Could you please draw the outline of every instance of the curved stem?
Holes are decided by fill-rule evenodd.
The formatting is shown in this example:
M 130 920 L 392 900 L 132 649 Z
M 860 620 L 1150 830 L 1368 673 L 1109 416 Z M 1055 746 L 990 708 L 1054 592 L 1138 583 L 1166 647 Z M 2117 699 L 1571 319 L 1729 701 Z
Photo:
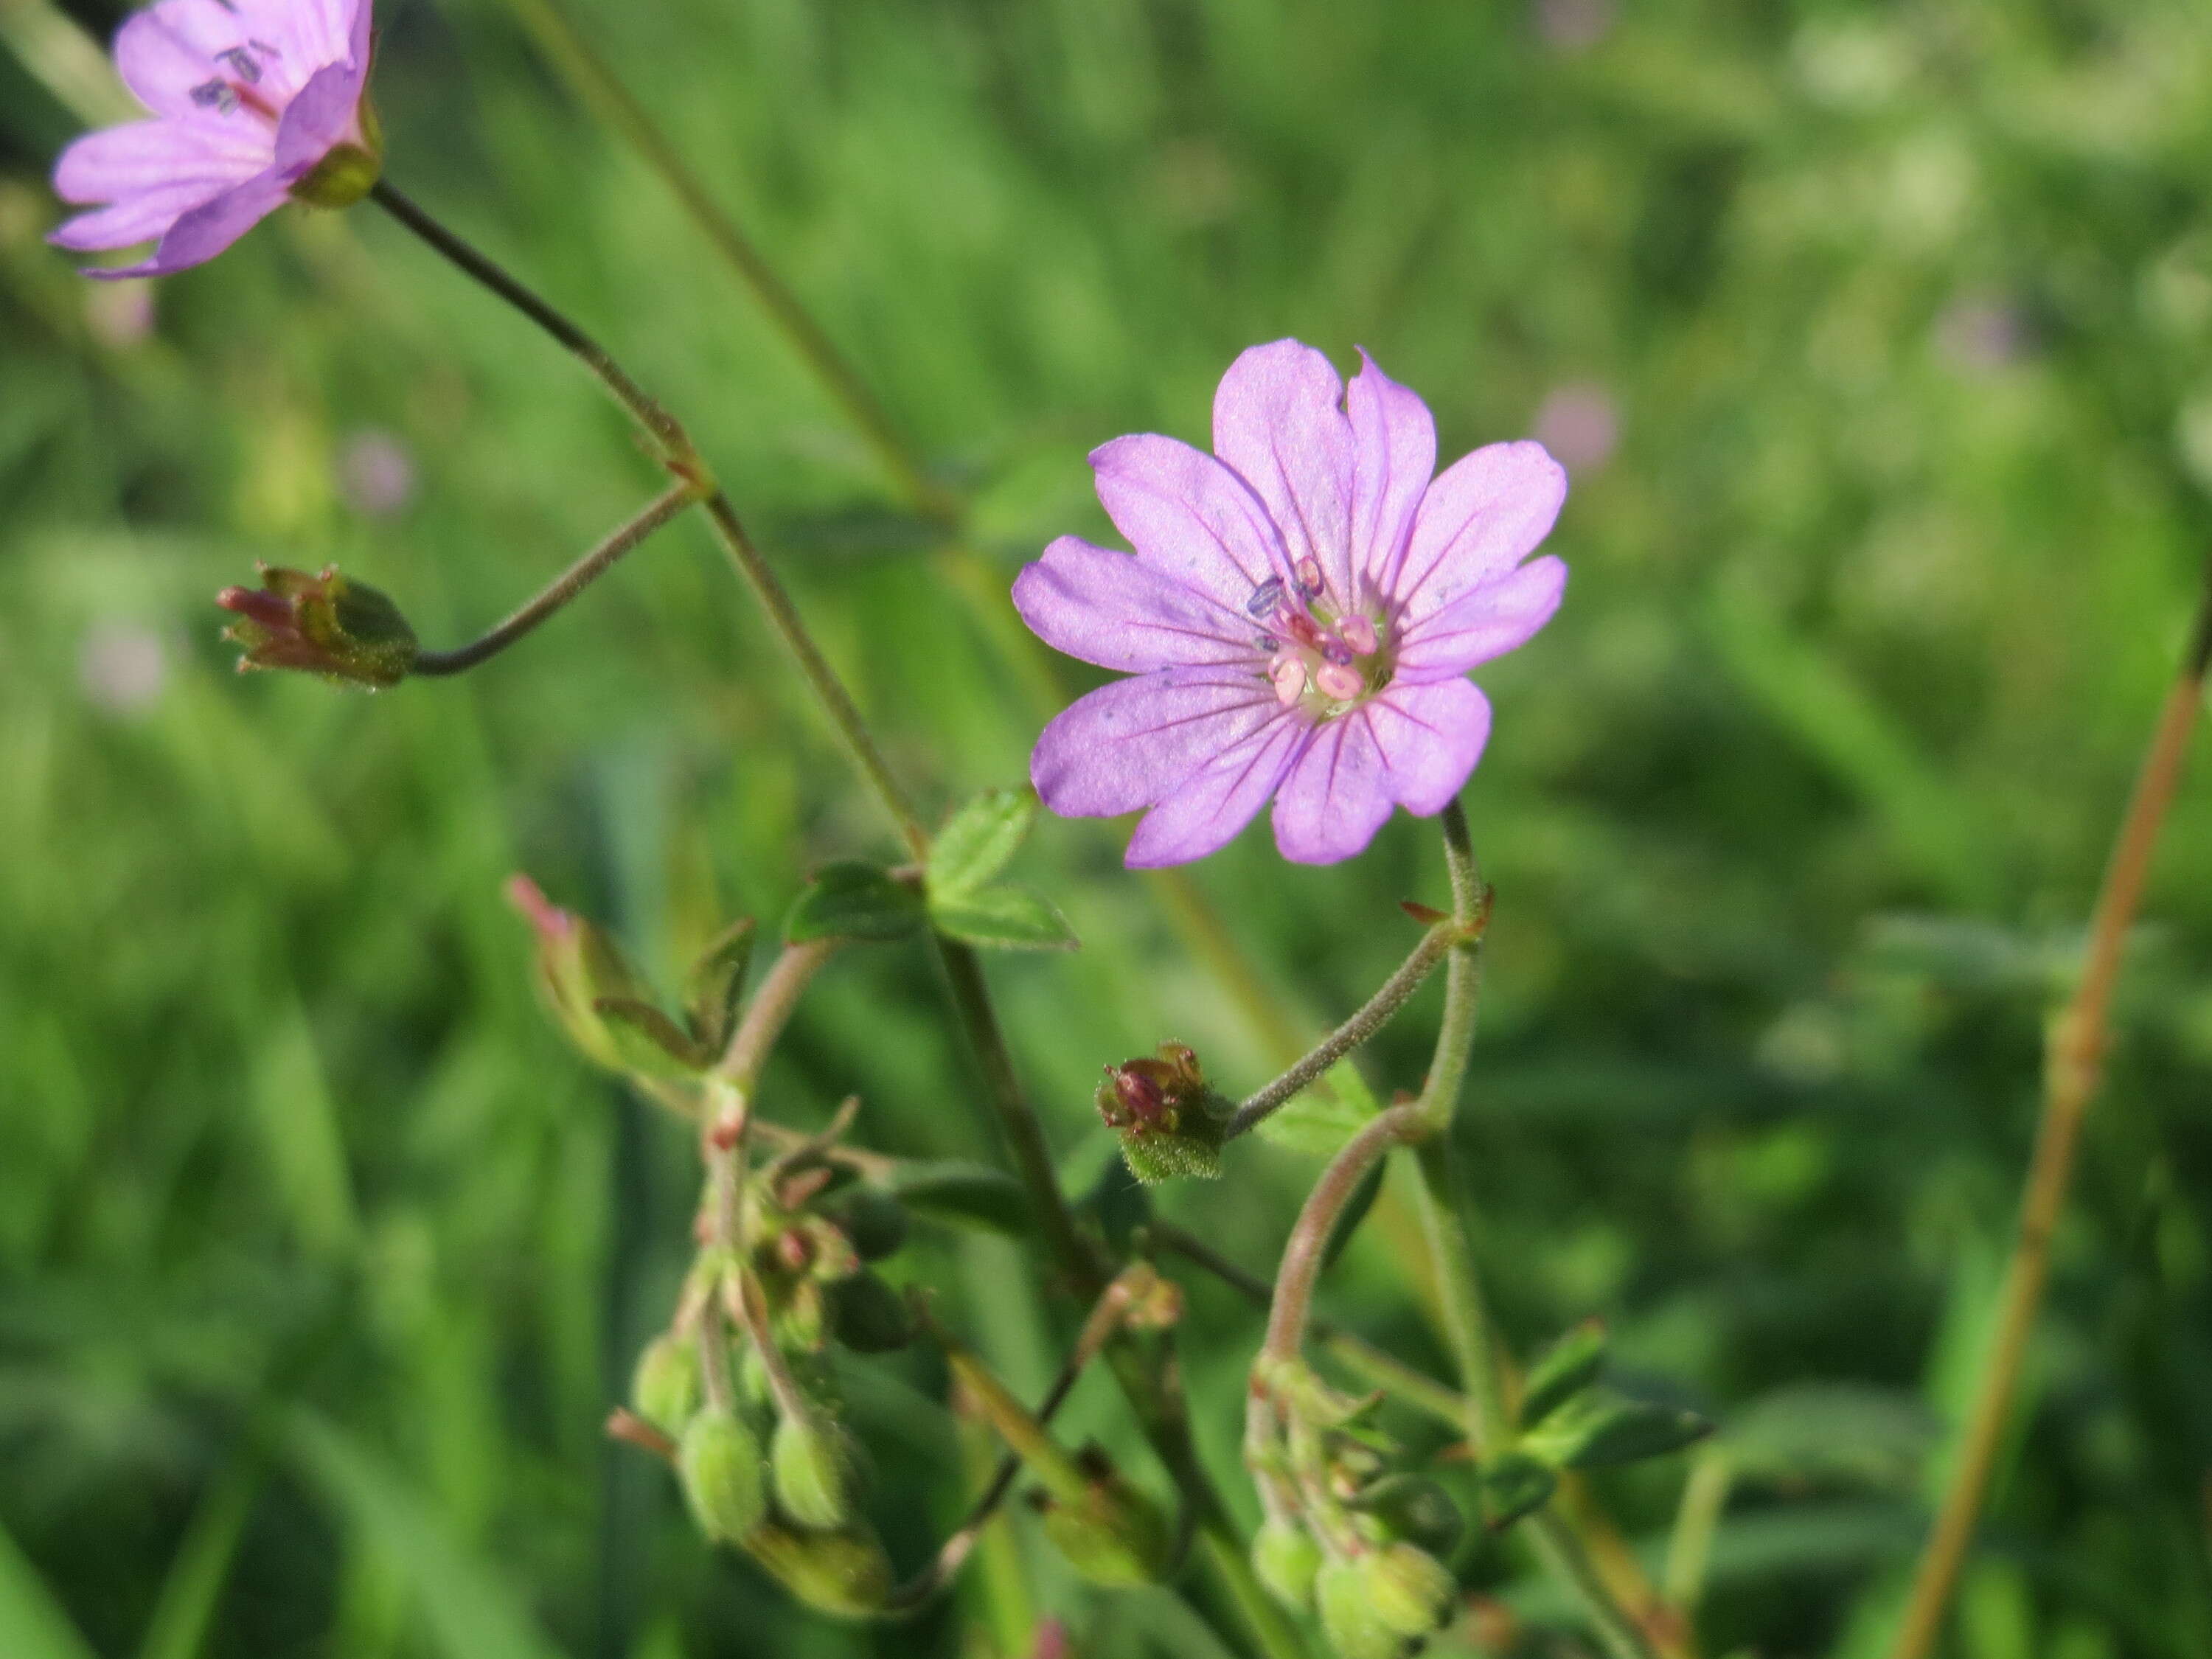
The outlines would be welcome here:
M 1463 943 L 1462 928 L 1448 921 L 1431 927 L 1404 963 L 1365 1005 L 1285 1071 L 1239 1105 L 1226 1128 L 1224 1139 L 1234 1139 L 1249 1131 L 1327 1073 L 1340 1060 L 1376 1034 L 1409 999 L 1456 945 Z
M 715 1070 L 715 1075 L 732 1086 L 740 1097 L 750 1095 L 772 1048 L 793 1018 L 804 991 L 842 943 L 831 937 L 786 946 L 755 989 Z
M 2212 565 L 2208 565 L 2205 596 L 2179 675 L 2168 695 L 2137 778 L 2095 903 L 2082 974 L 2073 997 L 2051 1029 L 2045 1066 L 2045 1098 L 2022 1200 L 2018 1235 L 2001 1290 L 1996 1332 L 1983 1364 L 1935 1523 L 1921 1555 L 1890 1659 L 1921 1659 L 1934 1647 L 1966 1555 L 2013 1401 L 2048 1276 L 2051 1238 L 2063 1210 L 2081 1127 L 2099 1086 L 2111 1006 L 2128 933 L 2140 906 L 2161 828 L 2178 786 L 2212 658 Z
M 1302 1351 L 1307 1330 L 1313 1292 L 1335 1222 L 1370 1170 L 1389 1150 L 1420 1135 L 1423 1118 L 1413 1107 L 1393 1107 L 1369 1121 L 1337 1152 L 1311 1190 L 1288 1237 L 1275 1282 L 1266 1334 L 1260 1353 L 1260 1364 L 1294 1362 Z
M 616 530 L 534 598 L 477 640 L 449 652 L 419 652 L 409 671 L 413 677 L 447 677 L 464 672 L 499 654 L 549 619 L 649 536 L 700 499 L 696 486 L 684 482 L 672 488 Z
M 1447 862 L 1460 939 L 1448 963 L 1444 1009 L 1431 1063 L 1419 1102 L 1426 1124 L 1437 1130 L 1448 1127 L 1456 1112 L 1474 1045 L 1481 986 L 1481 944 L 1492 902 L 1476 866 L 1464 811 L 1456 798 L 1443 811 L 1442 822 Z

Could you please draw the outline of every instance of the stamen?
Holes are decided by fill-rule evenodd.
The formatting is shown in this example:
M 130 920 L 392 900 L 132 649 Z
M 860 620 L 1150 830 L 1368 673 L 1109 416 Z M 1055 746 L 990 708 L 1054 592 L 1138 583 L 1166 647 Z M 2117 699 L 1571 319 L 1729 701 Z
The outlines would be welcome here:
M 1322 572 L 1316 560 L 1310 556 L 1299 561 L 1295 572 L 1302 596 L 1309 601 L 1322 593 L 1323 586 Z
M 1372 654 L 1376 649 L 1379 642 L 1377 632 L 1373 622 L 1364 615 L 1353 614 L 1340 619 L 1337 627 L 1338 634 L 1356 654 L 1362 655 Z
M 1353 654 L 1350 647 L 1340 640 L 1332 637 L 1324 640 L 1322 647 L 1324 656 L 1333 665 L 1347 667 L 1352 661 Z
M 1256 619 L 1265 618 L 1277 608 L 1283 596 L 1284 584 L 1279 577 L 1272 576 L 1258 586 L 1245 606 L 1248 615 Z
M 188 95 L 196 106 L 204 108 L 213 108 L 224 116 L 233 112 L 240 106 L 238 94 L 228 82 L 218 78 L 198 85 L 191 88 Z
M 218 63 L 228 64 L 240 78 L 248 84 L 257 84 L 262 76 L 261 65 L 245 47 L 233 47 L 216 53 L 214 59 Z
M 1294 656 L 1286 653 L 1277 658 L 1271 665 L 1269 675 L 1279 702 L 1285 707 L 1294 704 L 1303 694 L 1306 678 L 1304 665 Z
M 1261 634 L 1255 636 L 1252 641 L 1255 648 L 1262 652 L 1272 653 L 1278 649 L 1279 642 L 1274 636 L 1266 634 Z
M 1332 662 L 1322 665 L 1314 674 L 1315 684 L 1323 695 L 1336 702 L 1349 702 L 1358 697 L 1365 689 L 1365 680 L 1358 672 L 1348 666 Z

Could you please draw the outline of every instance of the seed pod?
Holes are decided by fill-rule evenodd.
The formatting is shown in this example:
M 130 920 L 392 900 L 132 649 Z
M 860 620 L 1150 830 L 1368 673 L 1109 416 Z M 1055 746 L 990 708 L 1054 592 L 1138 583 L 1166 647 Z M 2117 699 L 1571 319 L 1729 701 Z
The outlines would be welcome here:
M 648 1344 L 640 1355 L 633 1376 L 632 1401 L 637 1413 L 646 1421 L 673 1438 L 680 1439 L 700 1401 L 701 1382 L 696 1340 L 667 1333 Z
M 687 1504 L 702 1532 L 715 1541 L 738 1543 L 763 1522 L 767 1511 L 759 1443 L 754 1435 L 732 1413 L 711 1407 L 695 1415 L 684 1431 L 679 1446 L 678 1467 Z
M 1279 1517 L 1267 1519 L 1256 1534 L 1252 1548 L 1252 1563 L 1255 1575 L 1268 1591 L 1292 1612 L 1311 1612 L 1314 1604 L 1315 1582 L 1322 1560 L 1319 1548 L 1304 1526 L 1288 1518 Z
M 753 1557 L 797 1599 L 815 1611 L 834 1617 L 853 1620 L 867 1619 L 881 1611 L 893 1588 L 893 1568 L 878 1537 L 865 1522 L 857 1521 L 835 1532 L 801 1532 L 771 1522 L 757 1527 L 745 1542 Z
M 834 1422 L 793 1415 L 779 1420 L 771 1441 L 770 1466 L 777 1504 L 793 1522 L 812 1530 L 835 1530 L 849 1522 L 862 1481 L 860 1452 L 850 1436 Z
M 1448 1620 L 1457 1599 L 1457 1583 L 1452 1574 L 1436 1559 L 1413 1544 L 1395 1543 L 1364 1558 L 1360 1563 L 1367 1601 L 1376 1620 L 1403 1638 L 1426 1637 Z
M 868 1354 L 888 1352 L 905 1347 L 913 1337 L 913 1320 L 907 1304 L 896 1291 L 872 1272 L 862 1271 L 826 1287 L 832 1328 L 838 1340 L 855 1352 Z
M 1338 1659 L 1401 1659 L 1407 1645 L 1403 1636 L 1381 1620 L 1370 1602 L 1366 1575 L 1358 1559 L 1332 1556 L 1322 1565 L 1315 1583 L 1316 1604 L 1324 1635 Z

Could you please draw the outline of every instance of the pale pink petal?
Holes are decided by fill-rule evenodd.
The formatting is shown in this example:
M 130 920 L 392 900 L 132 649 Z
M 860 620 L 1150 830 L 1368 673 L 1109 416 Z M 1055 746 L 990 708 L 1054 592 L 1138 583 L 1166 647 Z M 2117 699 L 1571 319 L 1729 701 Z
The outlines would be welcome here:
M 1284 713 L 1265 679 L 1252 672 L 1218 666 L 1165 669 L 1109 684 L 1084 696 L 1047 725 L 1032 753 L 1030 776 L 1047 807 L 1064 817 L 1112 817 L 1161 801 L 1195 772 Z
M 1015 607 L 1033 632 L 1062 653 L 1109 668 L 1138 672 L 1172 665 L 1249 661 L 1263 654 L 1254 644 L 1259 624 L 1164 574 L 1132 555 L 1100 549 L 1072 536 L 1059 538 L 1019 574 L 1012 590 Z
M 249 229 L 288 199 L 289 180 L 272 168 L 184 215 L 163 234 L 152 258 L 130 268 L 93 268 L 85 274 L 104 278 L 168 275 L 208 260 L 227 249 Z
M 1347 413 L 1353 441 L 1351 548 L 1355 569 L 1378 594 L 1390 592 L 1410 538 L 1415 515 L 1435 470 L 1436 430 L 1428 406 L 1418 395 L 1389 378 L 1362 349 L 1363 368 L 1347 389 Z
M 210 112 L 193 102 L 191 90 L 219 76 L 218 53 L 243 46 L 251 33 L 240 15 L 217 0 L 161 0 L 161 3 L 132 14 L 119 28 L 113 46 L 118 70 L 130 89 L 150 111 L 185 119 L 206 116 Z M 289 73 L 289 64 L 280 62 L 258 64 L 272 79 L 283 75 L 277 102 L 308 72 Z M 241 126 L 264 127 L 258 118 L 241 109 L 230 118 Z
M 1255 817 L 1297 760 L 1312 730 L 1303 716 L 1278 708 L 1267 722 L 1223 752 L 1162 799 L 1137 826 L 1125 854 L 1125 864 L 1131 868 L 1159 867 L 1188 862 L 1211 854 L 1236 836 Z
M 356 55 L 356 39 L 365 50 L 371 5 L 368 0 L 236 0 L 237 9 L 248 33 L 277 46 L 301 85 L 315 70 Z
M 1383 770 L 1384 786 L 1391 798 L 1417 817 L 1438 813 L 1458 793 L 1480 757 L 1492 726 L 1491 708 L 1484 694 L 1468 679 L 1455 678 L 1423 686 L 1395 684 L 1348 719 L 1361 719 Z
M 1328 592 L 1340 610 L 1357 603 L 1350 547 L 1353 442 L 1350 424 L 1340 406 L 1345 387 L 1326 356 L 1293 339 L 1248 349 L 1233 363 L 1217 389 L 1213 416 L 1215 453 L 1249 483 L 1277 525 L 1293 566 L 1310 557 L 1317 564 Z
M 1362 710 L 1322 724 L 1279 787 L 1272 817 L 1275 837 L 1281 855 L 1295 862 L 1315 864 L 1337 863 L 1364 850 L 1394 808 L 1388 773 Z
M 1413 684 L 1454 678 L 1522 645 L 1548 623 L 1562 602 L 1568 568 L 1557 557 L 1547 555 L 1462 594 L 1449 605 L 1405 626 L 1395 672 L 1397 682 Z
M 49 234 L 47 240 L 52 245 L 76 252 L 103 251 L 131 247 L 155 240 L 185 214 L 224 191 L 226 185 L 195 183 L 138 192 L 116 204 L 70 217 Z
M 1282 542 L 1264 507 L 1243 481 L 1216 459 L 1170 437 L 1146 434 L 1121 438 L 1099 447 L 1091 457 L 1101 504 L 1146 564 L 1234 611 L 1242 611 L 1257 589 L 1272 578 L 1290 576 Z
M 294 178 L 302 176 L 325 158 L 332 148 L 357 131 L 357 114 L 366 74 L 366 64 L 337 63 L 318 70 L 283 113 L 276 136 L 276 165 Z
M 1468 454 L 1437 477 L 1427 490 L 1418 510 L 1407 552 L 1389 593 L 1402 622 L 1416 621 L 1442 610 L 1462 593 L 1502 576 L 1540 544 L 1553 526 L 1567 490 L 1566 473 L 1539 444 L 1525 441 L 1489 446 Z
M 71 142 L 57 161 L 53 176 L 54 191 L 64 201 L 78 204 L 115 203 L 145 191 L 179 186 L 204 186 L 202 200 L 269 167 L 273 152 L 265 133 L 258 139 L 209 124 L 155 119 L 92 131 Z

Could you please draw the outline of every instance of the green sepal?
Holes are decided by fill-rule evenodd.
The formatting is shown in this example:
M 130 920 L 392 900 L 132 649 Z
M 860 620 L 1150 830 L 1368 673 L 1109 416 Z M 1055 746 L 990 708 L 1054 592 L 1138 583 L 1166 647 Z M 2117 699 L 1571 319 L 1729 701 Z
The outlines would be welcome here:
M 734 1028 L 757 924 L 752 918 L 742 918 L 719 933 L 694 962 L 686 976 L 684 1001 L 687 1024 L 695 1040 L 709 1052 L 719 1053 L 725 1048 Z
M 1534 1425 L 1595 1382 L 1604 1367 L 1609 1335 L 1602 1322 L 1592 1317 L 1565 1332 L 1532 1363 L 1527 1376 L 1517 1420 L 1524 1429 Z
M 1407 1645 L 1404 1638 L 1382 1620 L 1373 1605 L 1364 1569 L 1358 1558 L 1332 1556 L 1321 1565 L 1314 1587 L 1316 1609 L 1324 1636 L 1338 1659 L 1401 1659 Z
M 714 1057 L 656 1006 L 634 998 L 606 997 L 595 1000 L 592 1007 L 603 1022 L 622 1069 L 647 1075 L 684 1078 L 695 1077 L 712 1065 Z
M 793 945 L 830 937 L 870 941 L 893 941 L 917 931 L 924 918 L 924 907 L 920 893 L 895 879 L 884 866 L 861 860 L 839 860 L 821 866 L 794 902 L 785 921 L 784 937 Z
M 641 1353 L 633 1375 L 631 1401 L 639 1416 L 672 1438 L 679 1439 L 701 1402 L 702 1387 L 697 1343 L 693 1338 L 665 1332 L 647 1346 Z
M 679 1441 L 678 1468 L 686 1502 L 702 1533 L 720 1542 L 738 1542 L 759 1525 L 768 1512 L 762 1449 L 755 1435 L 732 1413 L 711 1408 L 695 1413 Z
M 1316 1579 L 1322 1562 L 1320 1548 L 1303 1525 L 1287 1517 L 1274 1517 L 1265 1521 L 1255 1535 L 1250 1552 L 1253 1571 L 1267 1591 L 1293 1613 L 1308 1613 L 1313 1609 Z
M 845 1429 L 833 1422 L 791 1415 L 779 1419 L 771 1438 L 769 1465 L 776 1503 L 783 1514 L 803 1528 L 833 1532 L 849 1524 L 866 1480 L 861 1450 Z
M 758 1527 L 743 1541 L 755 1560 L 798 1600 L 815 1611 L 836 1618 L 862 1620 L 881 1612 L 893 1589 L 893 1568 L 878 1535 L 865 1521 L 856 1520 L 833 1532 L 806 1532 L 771 1523 Z
M 1026 888 L 1003 885 L 947 896 L 933 890 L 929 900 L 929 916 L 937 931 L 948 937 L 985 948 L 1016 950 L 1074 950 L 1081 943 L 1063 915 L 1044 897 Z
M 933 910 L 941 901 L 974 893 L 1000 874 L 1018 849 L 1035 821 L 1039 803 L 1033 789 L 987 791 L 957 810 L 942 828 L 932 845 L 927 875 Z
M 1453 1574 L 1431 1553 L 1410 1543 L 1400 1542 L 1389 1545 L 1362 1559 L 1362 1572 L 1369 1602 L 1376 1620 L 1404 1638 L 1427 1637 L 1449 1619 L 1458 1601 L 1458 1585 Z
M 1129 1171 L 1146 1187 L 1176 1179 L 1218 1179 L 1223 1172 L 1219 1141 L 1185 1134 L 1151 1133 L 1126 1130 L 1120 1137 L 1122 1152 Z
M 1481 1463 L 1479 1481 L 1487 1526 L 1499 1531 L 1543 1505 L 1556 1489 L 1559 1477 L 1553 1467 L 1534 1455 L 1519 1450 L 1504 1452 Z
M 1556 1410 L 1522 1438 L 1522 1446 L 1528 1454 L 1560 1468 L 1585 1468 L 1635 1463 L 1673 1453 L 1712 1432 L 1710 1420 L 1685 1409 L 1634 1400 L 1607 1391 L 1586 1391 Z

